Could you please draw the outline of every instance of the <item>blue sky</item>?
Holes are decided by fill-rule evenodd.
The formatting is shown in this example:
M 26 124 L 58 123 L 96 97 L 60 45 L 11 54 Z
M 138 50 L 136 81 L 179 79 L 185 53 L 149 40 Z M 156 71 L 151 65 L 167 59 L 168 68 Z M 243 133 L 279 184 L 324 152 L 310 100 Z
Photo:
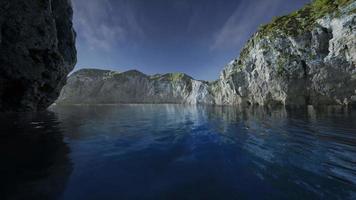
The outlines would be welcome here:
M 238 56 L 241 49 L 245 43 L 258 28 L 262 24 L 268 23 L 273 17 L 287 14 L 310 2 L 310 0 L 72 0 L 74 7 L 74 24 L 77 34 L 78 61 L 75 70 L 82 68 L 97 68 L 121 71 L 136 69 L 148 74 L 175 72 L 181 72 L 186 73 L 197 79 L 208 80 L 214 80 L 218 78 L 220 72 L 227 63 Z

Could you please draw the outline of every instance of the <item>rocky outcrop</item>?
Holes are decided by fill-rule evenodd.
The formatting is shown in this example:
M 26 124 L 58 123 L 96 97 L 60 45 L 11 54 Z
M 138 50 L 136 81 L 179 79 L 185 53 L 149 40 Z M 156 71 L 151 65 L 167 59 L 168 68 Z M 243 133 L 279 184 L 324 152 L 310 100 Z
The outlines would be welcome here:
M 111 71 L 95 69 L 82 69 L 72 74 L 68 79 L 68 83 L 63 89 L 59 98 L 57 101 L 58 104 L 105 104 L 128 103 L 182 103 L 195 104 L 199 103 L 212 104 L 213 100 L 210 95 L 208 85 L 206 82 L 195 80 L 186 74 L 178 73 L 172 73 L 161 75 L 159 74 L 151 76 L 147 75 L 135 70 L 128 71 L 122 73 Z
M 119 73 L 108 71 L 82 70 L 74 74 L 69 78 L 69 82 L 62 92 L 57 103 L 184 103 L 195 104 L 199 103 L 225 105 L 232 105 L 236 104 L 245 105 L 255 104 L 262 105 L 280 104 L 285 105 L 348 105 L 356 103 L 356 2 L 352 0 L 316 0 L 304 8 L 289 15 L 277 18 L 272 22 L 262 27 L 248 42 L 241 52 L 240 57 L 230 62 L 222 72 L 219 80 L 211 83 L 195 80 L 184 74 L 173 74 L 150 76 L 134 71 Z
M 340 0 L 336 1 L 316 0 L 313 3 L 298 11 L 287 16 L 277 18 L 271 23 L 262 27 L 248 42 L 238 59 L 232 61 L 223 71 L 219 80 L 213 85 L 215 102 L 219 104 L 257 104 L 261 105 L 274 104 L 297 105 L 321 105 L 340 104 L 347 105 L 356 103 L 356 16 L 355 12 L 356 2 L 352 0 Z
M 72 27 L 72 10 L 70 0 L 0 0 L 0 111 L 32 111 L 45 109 L 56 100 L 62 87 L 65 83 L 67 75 L 73 68 L 76 62 L 75 38 L 75 34 Z

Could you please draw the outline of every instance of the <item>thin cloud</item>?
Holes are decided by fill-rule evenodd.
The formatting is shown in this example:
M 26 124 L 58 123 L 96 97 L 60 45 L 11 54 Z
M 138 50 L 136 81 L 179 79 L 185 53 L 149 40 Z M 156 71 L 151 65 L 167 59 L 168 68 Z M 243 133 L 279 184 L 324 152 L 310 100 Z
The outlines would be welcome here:
M 225 49 L 237 46 L 242 46 L 246 41 L 257 29 L 261 22 L 266 21 L 266 13 L 275 13 L 278 9 L 279 5 L 284 5 L 282 4 L 286 2 L 283 0 L 263 0 L 253 1 L 243 0 L 231 15 L 223 26 L 216 35 L 215 40 L 213 44 L 209 49 L 214 50 Z
M 120 3 L 120 9 L 113 10 L 112 2 L 108 0 L 73 0 L 74 14 L 74 25 L 78 34 L 78 38 L 86 44 L 88 48 L 93 50 L 98 49 L 108 51 L 112 50 L 117 45 L 127 40 L 131 37 L 141 38 L 145 35 L 139 24 L 134 11 L 131 7 L 128 1 L 123 0 L 119 2 L 117 1 L 114 3 Z

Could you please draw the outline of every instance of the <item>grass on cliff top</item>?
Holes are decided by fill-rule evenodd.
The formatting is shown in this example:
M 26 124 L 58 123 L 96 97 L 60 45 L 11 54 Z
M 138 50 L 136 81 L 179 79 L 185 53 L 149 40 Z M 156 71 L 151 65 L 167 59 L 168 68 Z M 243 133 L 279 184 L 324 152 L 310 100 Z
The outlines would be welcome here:
M 275 18 L 271 23 L 262 26 L 259 30 L 259 36 L 262 37 L 267 35 L 276 31 L 281 31 L 286 34 L 292 36 L 297 36 L 311 29 L 317 20 L 331 13 L 337 13 L 339 8 L 347 5 L 350 3 L 354 2 L 354 0 L 314 0 L 313 2 L 307 5 L 301 9 L 290 14 L 285 16 Z
M 153 76 L 152 78 L 155 79 L 161 79 L 169 81 L 178 81 L 182 80 L 185 81 L 193 79 L 193 78 L 183 73 L 169 73 L 162 75 L 158 74 Z
M 286 35 L 295 37 L 301 35 L 306 32 L 311 30 L 315 24 L 317 20 L 331 13 L 339 14 L 339 8 L 346 6 L 356 0 L 314 0 L 312 3 L 308 4 L 302 8 L 288 15 L 274 18 L 269 24 L 264 25 L 259 28 L 257 36 L 258 39 L 263 38 L 269 35 L 273 37 L 281 33 Z M 245 58 L 248 54 L 250 48 L 253 43 L 251 39 L 250 39 L 240 53 L 240 57 L 238 65 L 241 65 L 241 59 Z

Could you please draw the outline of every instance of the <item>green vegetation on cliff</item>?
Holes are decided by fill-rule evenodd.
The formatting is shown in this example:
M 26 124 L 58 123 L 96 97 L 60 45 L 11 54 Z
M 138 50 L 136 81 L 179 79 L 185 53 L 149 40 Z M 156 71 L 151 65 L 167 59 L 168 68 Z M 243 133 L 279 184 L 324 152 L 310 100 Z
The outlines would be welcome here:
M 313 2 L 307 5 L 301 9 L 292 13 L 288 15 L 276 18 L 270 23 L 261 27 L 259 31 L 259 36 L 263 37 L 269 34 L 277 32 L 281 32 L 291 36 L 297 36 L 302 34 L 310 30 L 315 24 L 317 20 L 329 14 L 333 13 L 337 14 L 339 12 L 339 8 L 344 7 L 355 0 L 314 0 Z
M 177 83 L 182 82 L 180 83 L 185 83 L 187 87 L 187 89 L 190 93 L 192 90 L 192 80 L 194 79 L 186 74 L 182 73 L 166 73 L 168 74 L 160 75 L 156 75 L 153 77 L 151 77 L 155 80 L 159 80 L 171 82 L 173 83 Z
M 188 74 L 180 73 L 169 73 L 165 74 L 162 74 L 164 75 L 158 74 L 157 74 L 151 77 L 151 78 L 155 80 L 156 78 L 156 80 L 160 79 L 163 80 L 176 82 L 177 81 L 189 81 L 193 79 L 193 78 L 187 75 Z
M 347 6 L 356 0 L 314 0 L 312 3 L 308 4 L 302 8 L 290 14 L 285 16 L 277 17 L 268 24 L 261 26 L 259 30 L 256 35 L 249 39 L 245 46 L 240 53 L 240 56 L 238 60 L 236 60 L 236 65 L 238 65 L 240 69 L 244 67 L 242 61 L 248 56 L 250 51 L 256 43 L 256 39 L 258 40 L 269 36 L 277 39 L 279 35 L 283 35 L 296 37 L 311 30 L 314 26 L 317 20 L 329 14 L 333 14 L 337 16 L 340 12 L 340 8 Z M 267 40 L 262 43 L 262 48 L 268 51 L 269 45 Z M 355 12 L 355 9 L 354 9 L 349 12 Z M 310 55 L 312 57 L 316 55 Z

